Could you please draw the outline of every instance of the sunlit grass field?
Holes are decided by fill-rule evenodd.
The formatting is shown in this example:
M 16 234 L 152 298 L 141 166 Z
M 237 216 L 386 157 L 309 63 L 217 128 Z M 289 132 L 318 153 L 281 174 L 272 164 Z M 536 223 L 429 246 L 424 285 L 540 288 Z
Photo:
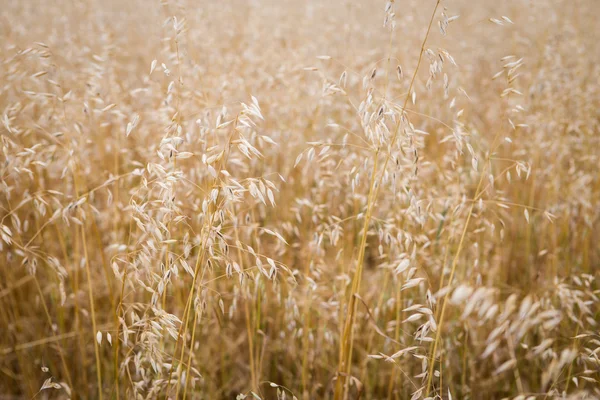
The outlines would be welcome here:
M 132 0 L 2 0 L 0 8 L 0 399 L 533 399 L 600 399 L 600 51 L 599 4 L 594 0 L 408 0 L 248 1 Z

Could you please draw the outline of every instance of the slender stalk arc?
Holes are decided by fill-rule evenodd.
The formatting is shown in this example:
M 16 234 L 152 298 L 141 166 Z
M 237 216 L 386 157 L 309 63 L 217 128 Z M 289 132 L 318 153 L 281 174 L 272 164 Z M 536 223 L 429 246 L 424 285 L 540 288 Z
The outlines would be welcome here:
M 367 208 L 363 225 L 361 241 L 359 249 L 357 270 L 354 275 L 351 291 L 349 299 L 344 327 L 340 343 L 338 374 L 336 381 L 334 396 L 334 400 L 340 400 L 347 397 L 348 389 L 348 378 L 350 375 L 352 363 L 353 341 L 353 329 L 356 316 L 356 300 L 355 296 L 359 291 L 362 278 L 367 235 L 372 213 L 378 194 L 384 174 L 390 159 L 389 151 L 385 159 L 379 179 L 377 178 L 378 172 L 378 161 L 380 149 L 375 152 L 374 159 L 374 164 L 371 176 Z M 436 13 L 441 0 L 437 0 L 428 27 L 426 34 L 421 46 L 418 62 L 412 77 L 408 92 L 403 103 L 402 112 L 406 109 L 423 56 L 427 39 L 431 30 Z M 395 145 L 403 118 L 399 118 L 390 144 L 390 150 Z

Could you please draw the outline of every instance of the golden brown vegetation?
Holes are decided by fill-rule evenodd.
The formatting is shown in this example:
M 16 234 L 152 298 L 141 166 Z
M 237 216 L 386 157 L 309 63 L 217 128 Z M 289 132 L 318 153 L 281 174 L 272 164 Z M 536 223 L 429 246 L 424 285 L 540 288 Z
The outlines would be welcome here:
M 0 160 L 0 394 L 28 398 L 192 398 L 333 399 L 599 398 L 600 226 L 600 81 L 596 1 L 364 1 L 119 1 L 5 1 L 0 10 L 0 107 L 2 150 Z

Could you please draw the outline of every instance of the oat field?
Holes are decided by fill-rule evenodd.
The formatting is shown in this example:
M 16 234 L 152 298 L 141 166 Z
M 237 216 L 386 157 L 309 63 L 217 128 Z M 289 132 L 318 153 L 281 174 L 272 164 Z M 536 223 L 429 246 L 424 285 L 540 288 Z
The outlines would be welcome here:
M 0 0 L 0 399 L 337 399 L 600 399 L 600 5 L 597 0 L 221 0 Z

